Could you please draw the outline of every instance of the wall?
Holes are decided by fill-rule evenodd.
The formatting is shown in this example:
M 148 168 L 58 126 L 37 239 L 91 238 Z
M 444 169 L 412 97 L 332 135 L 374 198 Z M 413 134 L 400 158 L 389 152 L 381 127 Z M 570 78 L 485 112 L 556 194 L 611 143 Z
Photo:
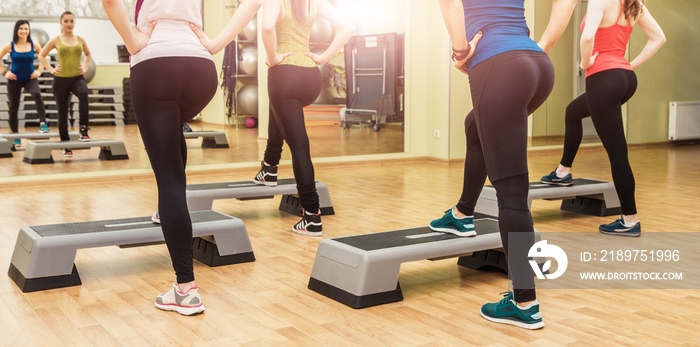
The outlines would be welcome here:
M 578 30 L 579 23 L 573 23 L 572 19 L 559 40 L 548 54 L 553 63 L 555 70 L 555 85 L 548 99 L 532 116 L 532 136 L 551 136 L 564 135 L 565 108 L 573 98 L 573 87 L 574 61 L 573 56 L 574 44 L 574 29 Z M 538 40 L 544 32 L 548 23 L 552 6 L 551 1 L 536 1 L 534 27 L 534 39 Z
M 668 117 L 670 101 L 700 101 L 700 45 L 698 39 L 700 32 L 697 19 L 700 15 L 700 2 L 685 0 L 667 0 L 663 1 L 647 1 L 646 6 L 664 31 L 667 42 L 653 58 L 636 70 L 639 83 L 637 92 L 629 102 L 628 143 L 645 143 L 664 142 L 668 140 Z M 630 57 L 636 57 L 647 42 L 647 37 L 639 27 L 635 27 L 630 42 Z

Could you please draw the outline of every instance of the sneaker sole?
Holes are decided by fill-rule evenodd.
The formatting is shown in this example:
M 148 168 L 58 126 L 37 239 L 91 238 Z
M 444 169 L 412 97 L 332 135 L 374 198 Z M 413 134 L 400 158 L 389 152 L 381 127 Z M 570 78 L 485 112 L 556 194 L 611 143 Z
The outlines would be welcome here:
M 574 184 L 573 182 L 569 183 L 555 182 L 544 181 L 542 180 L 539 182 L 546 184 L 552 185 L 565 186 L 570 186 Z
M 623 232 L 619 232 L 609 231 L 599 230 L 601 233 L 609 235 L 621 236 L 632 237 L 638 237 L 641 235 L 641 231 L 637 233 Z
M 195 315 L 204 311 L 205 309 L 203 304 L 199 306 L 195 307 L 190 307 L 180 306 L 172 304 L 173 305 L 167 305 L 161 304 L 154 302 L 155 306 L 159 309 L 166 311 L 173 311 L 186 316 Z
M 474 231 L 464 232 L 460 232 L 456 230 L 452 229 L 444 228 L 438 228 L 431 226 L 430 225 L 431 230 L 439 232 L 449 233 L 457 236 L 464 237 L 472 237 L 477 235 L 478 234 Z
M 324 232 L 320 231 L 316 232 L 304 230 L 299 230 L 292 228 L 292 231 L 295 233 L 301 234 L 309 236 L 322 236 Z
M 273 186 L 277 186 L 277 182 L 262 182 L 255 180 L 252 181 L 257 185 Z
M 159 223 L 161 223 L 159 219 L 156 219 L 152 217 L 151 219 L 153 223 L 161 224 Z
M 92 139 L 79 139 L 80 142 L 88 142 Z
M 527 323 L 519 321 L 508 319 L 502 319 L 490 317 L 486 315 L 482 312 L 480 312 L 482 316 L 489 321 L 498 323 L 514 325 L 523 328 L 531 330 L 541 329 L 545 326 L 545 322 L 531 323 Z

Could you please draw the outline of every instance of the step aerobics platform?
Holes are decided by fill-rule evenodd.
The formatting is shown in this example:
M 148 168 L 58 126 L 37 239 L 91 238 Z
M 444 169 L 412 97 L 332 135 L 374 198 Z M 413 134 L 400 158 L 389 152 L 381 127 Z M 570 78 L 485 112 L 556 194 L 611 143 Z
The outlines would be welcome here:
M 528 198 L 528 207 L 531 208 L 533 200 L 537 199 L 550 200 L 563 200 L 560 209 L 574 212 L 598 216 L 602 216 L 617 215 L 621 214 L 620 202 L 615 190 L 614 184 L 610 182 L 579 178 L 575 178 L 572 186 L 561 186 L 551 185 L 539 182 L 530 182 Z M 475 212 L 496 217 L 498 216 L 498 206 L 495 188 L 490 185 L 486 185 L 483 189 L 475 207 Z
M 30 140 L 38 139 L 42 139 L 59 138 L 60 136 L 59 132 L 50 132 L 46 133 L 38 132 L 20 132 L 16 133 L 8 133 L 0 134 L 0 137 L 10 140 L 21 139 L 32 139 Z M 78 141 L 80 134 L 77 132 L 70 132 L 68 133 L 70 141 Z M 12 151 L 18 150 L 12 144 Z
M 318 248 L 308 288 L 321 294 L 354 308 L 361 308 L 404 300 L 398 280 L 401 263 L 419 260 L 459 257 L 458 264 L 475 269 L 486 268 L 494 268 L 507 272 L 507 265 L 504 253 L 496 250 L 502 249 L 502 244 L 497 220 L 492 218 L 475 219 L 476 237 L 459 237 L 448 233 L 436 232 L 427 227 L 416 228 L 321 240 Z M 535 230 L 535 239 L 539 241 L 539 233 Z
M 193 131 L 191 132 L 183 132 L 184 136 L 186 139 L 202 137 L 203 139 L 201 146 L 203 148 L 229 148 L 229 145 L 226 136 L 224 132 L 212 131 Z
M 35 142 L 28 142 L 27 148 L 23 159 L 24 163 L 37 164 L 54 163 L 51 153 L 52 150 L 58 150 L 66 148 L 70 148 L 74 150 L 79 149 L 86 149 L 94 147 L 100 147 L 99 159 L 104 160 L 117 160 L 128 159 L 128 155 L 123 140 L 111 139 L 99 139 L 101 140 L 79 141 L 57 141 Z
M 130 247 L 156 244 L 164 241 L 160 225 L 152 222 L 150 217 L 142 217 L 74 223 L 22 227 L 19 233 L 9 267 L 8 274 L 23 292 L 28 292 L 79 285 L 82 283 L 74 263 L 77 249 L 111 246 Z M 217 266 L 254 261 L 255 259 L 244 223 L 239 219 L 214 211 L 200 211 L 190 213 L 193 229 L 193 246 L 194 258 L 210 266 Z
M 301 208 L 298 197 L 295 179 L 291 178 L 279 179 L 277 186 L 272 186 L 258 185 L 251 181 L 198 184 L 187 185 L 186 192 L 189 211 L 210 210 L 215 199 L 228 199 L 235 198 L 240 200 L 269 199 L 277 195 L 283 195 L 279 209 L 292 214 L 301 215 Z M 322 215 L 333 215 L 334 211 L 326 183 L 315 181 L 316 187 L 319 197 L 320 210 Z

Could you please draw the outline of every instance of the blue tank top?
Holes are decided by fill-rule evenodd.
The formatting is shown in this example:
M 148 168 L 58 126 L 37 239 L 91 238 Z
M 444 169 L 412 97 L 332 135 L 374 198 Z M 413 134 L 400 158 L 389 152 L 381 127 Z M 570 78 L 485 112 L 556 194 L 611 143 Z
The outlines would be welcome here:
M 530 31 L 526 23 L 524 11 L 524 0 L 462 0 L 465 19 L 465 29 L 468 41 L 472 40 L 477 32 L 481 31 L 483 35 L 476 47 L 474 55 L 467 63 L 469 72 L 476 65 L 494 56 L 508 51 L 521 50 L 527 50 L 543 52 L 536 42 L 529 37 Z
M 31 46 L 31 50 L 27 52 L 22 52 L 22 53 L 15 51 L 14 42 L 11 42 L 11 51 L 10 56 L 12 63 L 11 68 L 11 72 L 17 76 L 17 81 L 27 81 L 31 80 L 31 75 L 34 71 L 34 49 L 33 42 L 30 42 Z

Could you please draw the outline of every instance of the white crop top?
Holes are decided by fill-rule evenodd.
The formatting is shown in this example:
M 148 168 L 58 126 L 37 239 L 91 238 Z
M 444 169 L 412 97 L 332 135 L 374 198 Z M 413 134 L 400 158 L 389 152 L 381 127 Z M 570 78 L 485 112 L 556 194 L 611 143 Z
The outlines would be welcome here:
M 199 57 L 213 60 L 212 55 L 202 45 L 199 39 L 190 28 L 189 23 L 193 23 L 198 26 L 202 27 L 202 0 L 137 0 L 135 12 L 137 28 L 144 33 L 152 21 L 156 20 L 156 25 L 147 46 L 131 57 L 131 67 L 145 60 L 162 57 Z

